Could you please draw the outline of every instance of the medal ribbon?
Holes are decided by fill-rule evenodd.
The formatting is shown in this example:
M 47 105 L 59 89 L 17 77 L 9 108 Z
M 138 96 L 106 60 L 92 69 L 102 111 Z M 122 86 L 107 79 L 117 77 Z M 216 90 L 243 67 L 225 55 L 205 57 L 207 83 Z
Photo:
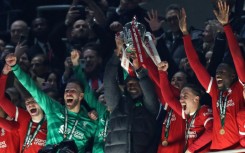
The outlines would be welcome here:
M 185 137 L 185 151 L 187 149 L 186 146 L 187 148 L 188 134 L 189 132 L 192 124 L 193 124 L 195 118 L 200 108 L 198 108 L 196 112 L 194 114 L 189 124 L 188 123 L 188 119 L 186 119 L 186 124 Z
M 223 102 L 223 98 L 223 93 L 224 92 L 220 91 L 219 99 L 219 103 L 220 115 L 221 124 L 222 128 L 224 127 L 226 114 L 226 107 L 228 99 L 228 96 L 229 94 L 226 95 Z
M 66 138 L 66 135 L 68 134 L 67 131 L 68 126 L 67 128 L 68 118 L 68 111 L 65 107 L 65 128 L 64 126 L 65 130 L 64 128 L 64 133 L 63 137 Z M 69 132 L 70 135 L 68 139 L 70 140 L 71 139 L 73 134 L 75 131 L 76 127 L 78 123 L 78 119 L 77 118 L 74 124 L 70 133 Z
M 172 116 L 172 114 L 173 110 L 171 109 L 168 114 L 168 117 L 166 123 L 165 130 L 164 137 L 167 141 L 169 134 L 170 124 Z
M 46 116 L 44 116 L 40 122 L 39 122 L 37 127 L 34 132 L 32 136 L 31 135 L 31 131 L 33 122 L 32 119 L 29 123 L 28 129 L 25 139 L 22 149 L 21 153 L 22 152 L 23 153 L 27 146 L 28 148 L 29 146 L 32 142 L 36 136 L 45 120 L 46 120 Z

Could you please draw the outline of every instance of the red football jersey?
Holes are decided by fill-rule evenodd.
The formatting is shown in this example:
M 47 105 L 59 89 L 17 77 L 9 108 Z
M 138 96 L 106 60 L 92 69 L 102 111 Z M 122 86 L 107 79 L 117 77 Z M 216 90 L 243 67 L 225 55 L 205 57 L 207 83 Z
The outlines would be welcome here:
M 212 138 L 212 133 L 213 119 L 212 110 L 206 106 L 201 106 L 201 108 L 196 112 L 198 113 L 194 115 L 192 114 L 187 120 L 187 124 L 189 128 L 186 128 L 187 140 L 186 148 L 191 152 L 202 153 L 207 152 L 209 151 Z

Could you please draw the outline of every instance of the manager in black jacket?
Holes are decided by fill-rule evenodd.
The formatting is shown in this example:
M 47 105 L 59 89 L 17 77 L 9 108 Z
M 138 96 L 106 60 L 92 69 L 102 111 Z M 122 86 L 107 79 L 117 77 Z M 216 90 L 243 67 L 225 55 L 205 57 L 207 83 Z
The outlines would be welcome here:
M 155 139 L 156 137 L 156 117 L 158 113 L 159 103 L 152 83 L 148 77 L 147 72 L 141 67 L 136 70 L 137 74 L 137 77 L 128 77 L 125 81 L 125 90 L 126 91 L 122 92 L 119 87 L 117 78 L 118 68 L 120 64 L 119 58 L 114 54 L 107 64 L 104 75 L 104 80 L 105 94 L 106 104 L 111 113 L 108 122 L 108 127 L 106 140 L 105 145 L 105 153 L 156 153 L 156 145 L 157 143 Z

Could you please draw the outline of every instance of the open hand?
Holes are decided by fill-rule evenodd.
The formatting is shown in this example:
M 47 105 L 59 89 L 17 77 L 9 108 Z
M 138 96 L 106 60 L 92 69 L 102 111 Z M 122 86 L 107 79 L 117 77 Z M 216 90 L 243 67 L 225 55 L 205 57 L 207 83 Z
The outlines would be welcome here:
M 186 17 L 186 13 L 184 8 L 182 8 L 180 12 L 180 15 L 178 17 L 179 21 L 179 25 L 180 29 L 184 35 L 187 35 L 188 33 L 187 24 Z
M 167 61 L 164 61 L 160 62 L 157 66 L 159 71 L 167 71 L 169 66 Z
M 123 30 L 123 27 L 121 23 L 117 21 L 115 21 L 110 24 L 110 29 L 114 32 L 119 32 Z
M 17 59 L 15 54 L 13 53 L 11 53 L 7 55 L 5 59 L 7 65 L 11 67 L 15 65 L 16 65 Z
M 217 19 L 222 25 L 226 25 L 229 21 L 229 6 L 224 0 L 224 2 L 220 0 L 219 2 L 218 0 L 218 7 L 219 11 L 214 10 L 214 13 Z
M 144 18 L 146 22 L 148 22 L 149 25 L 152 31 L 156 31 L 159 30 L 164 22 L 164 20 L 159 21 L 158 16 L 158 12 L 156 10 L 152 10 L 147 12 L 148 16 L 148 18 L 144 17 L 146 18 Z

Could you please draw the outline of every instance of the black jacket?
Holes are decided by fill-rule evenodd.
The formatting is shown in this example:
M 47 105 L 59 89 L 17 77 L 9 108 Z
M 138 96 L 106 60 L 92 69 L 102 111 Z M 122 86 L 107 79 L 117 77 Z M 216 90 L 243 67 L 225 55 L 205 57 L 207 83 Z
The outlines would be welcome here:
M 118 86 L 118 83 L 116 78 L 118 69 L 119 59 L 114 55 L 109 61 L 106 67 L 104 79 L 105 95 L 107 106 L 111 112 L 109 119 L 108 130 L 108 134 L 106 138 L 105 149 L 105 153 L 156 153 L 157 145 L 155 133 L 156 129 L 156 118 L 158 111 L 159 107 L 159 103 L 156 95 L 154 89 L 153 85 L 147 75 L 146 71 L 142 71 L 138 73 L 139 83 L 143 92 L 143 96 L 134 101 L 130 96 L 126 94 L 122 94 Z M 140 101 L 141 103 L 137 102 Z

